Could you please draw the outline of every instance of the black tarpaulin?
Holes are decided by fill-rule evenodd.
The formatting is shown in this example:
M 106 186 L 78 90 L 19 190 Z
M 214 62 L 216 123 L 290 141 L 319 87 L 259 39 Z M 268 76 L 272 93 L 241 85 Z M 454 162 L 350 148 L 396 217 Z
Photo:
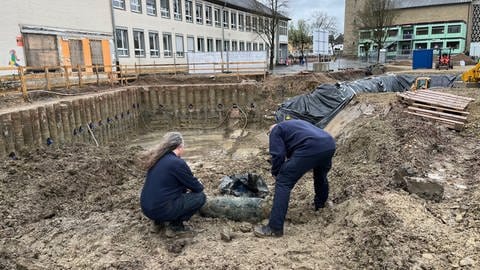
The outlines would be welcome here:
M 275 115 L 277 123 L 289 119 L 301 119 L 309 122 L 323 129 L 335 116 L 340 111 L 351 101 L 356 94 L 363 93 L 398 92 L 403 92 L 409 90 L 417 76 L 407 75 L 383 75 L 354 81 L 334 84 L 323 84 L 319 86 L 310 93 L 294 97 L 284 102 L 277 111 Z M 431 80 L 431 87 L 451 87 L 457 77 L 449 75 L 430 76 Z

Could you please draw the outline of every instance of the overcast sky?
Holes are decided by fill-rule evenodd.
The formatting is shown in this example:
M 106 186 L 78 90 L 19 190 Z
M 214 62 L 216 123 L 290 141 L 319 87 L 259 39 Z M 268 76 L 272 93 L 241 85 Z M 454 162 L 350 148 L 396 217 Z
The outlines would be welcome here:
M 296 21 L 300 19 L 310 20 L 312 11 L 319 10 L 328 13 L 329 15 L 337 18 L 338 26 L 338 31 L 343 34 L 344 22 L 344 12 L 345 8 L 344 4 L 345 0 L 288 0 L 288 14 L 292 21 Z

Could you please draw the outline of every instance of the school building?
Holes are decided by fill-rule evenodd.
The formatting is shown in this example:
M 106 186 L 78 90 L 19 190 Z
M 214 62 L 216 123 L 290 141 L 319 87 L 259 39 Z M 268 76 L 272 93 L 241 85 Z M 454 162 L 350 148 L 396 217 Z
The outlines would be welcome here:
M 0 43 L 0 66 L 15 65 L 12 61 L 12 53 L 16 54 L 16 64 L 24 66 L 36 67 L 51 66 L 103 65 L 112 62 L 112 43 L 113 32 L 109 1 L 87 0 L 78 1 L 32 0 L 19 0 L 17 1 L 4 1 L 0 10 L 0 15 L 5 22 L 0 29 L 1 36 Z
M 412 50 L 419 49 L 427 49 L 450 48 L 453 54 L 463 53 L 469 51 L 472 43 L 480 41 L 479 21 L 480 17 L 480 12 L 474 12 L 474 10 L 480 11 L 480 1 L 464 0 L 441 0 L 411 1 L 393 0 L 393 7 L 396 11 L 394 23 L 388 27 L 387 38 L 383 48 L 387 49 L 387 56 L 392 58 L 405 57 L 411 57 Z M 365 0 L 346 0 L 345 13 L 345 30 L 344 55 L 361 56 L 366 54 L 365 43 L 371 43 L 370 52 L 376 52 L 377 46 L 371 39 L 372 31 L 368 29 L 359 29 L 355 27 L 356 19 L 350 19 L 356 17 L 356 12 L 364 7 Z
M 253 0 L 135 0 L 86 0 L 78 1 L 66 0 L 62 1 L 46 0 L 16 0 L 3 3 L 0 14 L 6 23 L 0 29 L 0 66 L 15 65 L 38 67 L 49 66 L 83 66 L 108 65 L 118 62 L 123 65 L 144 64 L 163 64 L 186 63 L 186 54 L 194 52 L 237 51 L 267 51 L 268 43 L 257 31 L 270 23 L 269 11 L 264 5 L 261 9 Z M 284 63 L 288 54 L 288 24 L 289 18 L 282 16 L 277 30 L 275 54 L 277 63 Z

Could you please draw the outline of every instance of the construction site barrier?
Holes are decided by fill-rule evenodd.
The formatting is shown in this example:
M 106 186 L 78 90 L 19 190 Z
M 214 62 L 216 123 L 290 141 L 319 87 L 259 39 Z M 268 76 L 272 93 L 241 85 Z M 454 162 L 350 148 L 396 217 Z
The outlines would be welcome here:
M 33 66 L 5 67 L 0 67 L 0 79 L 0 91 L 6 92 L 19 91 L 23 94 L 24 99 L 28 100 L 28 90 L 49 90 L 61 88 L 68 89 L 73 87 L 77 87 L 81 88 L 87 85 L 92 85 L 109 84 L 112 86 L 116 84 L 125 85 L 143 75 L 162 74 L 171 74 L 173 75 L 195 73 L 199 70 L 203 69 L 211 71 L 209 74 L 219 75 L 236 76 L 239 78 L 243 75 L 263 75 L 265 78 L 267 71 L 266 66 L 266 62 L 218 62 L 192 65 L 194 70 L 190 70 L 188 64 L 164 64 L 120 65 L 87 65 L 65 66 L 45 66 L 37 67 Z M 265 66 L 265 68 L 251 67 L 259 64 Z

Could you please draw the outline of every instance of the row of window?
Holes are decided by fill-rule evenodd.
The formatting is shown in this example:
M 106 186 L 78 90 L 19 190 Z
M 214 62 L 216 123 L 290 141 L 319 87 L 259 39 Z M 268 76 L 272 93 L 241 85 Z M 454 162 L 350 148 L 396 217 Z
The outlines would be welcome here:
M 173 18 L 182 22 L 184 16 L 186 22 L 194 23 L 194 19 L 197 24 L 203 24 L 212 26 L 228 28 L 234 30 L 245 31 L 262 32 L 269 28 L 270 22 L 268 18 L 253 16 L 235 12 L 236 11 L 223 10 L 223 8 L 197 3 L 194 5 L 192 0 L 183 0 L 184 5 L 182 5 L 182 0 L 172 0 L 173 8 Z M 171 18 L 170 0 L 160 0 L 160 15 L 164 18 Z M 146 0 L 146 14 L 153 16 L 158 16 L 156 0 Z M 142 0 L 130 0 L 130 8 L 132 12 L 142 13 Z M 126 10 L 126 4 L 125 0 L 113 0 L 113 6 L 116 8 Z M 287 22 L 282 20 L 279 24 L 279 35 L 287 35 Z
M 432 26 L 431 29 L 431 35 L 445 34 L 445 27 L 446 29 L 447 27 L 447 31 L 446 33 L 451 34 L 461 33 L 461 25 L 449 25 L 448 27 L 442 26 Z M 417 27 L 416 31 L 416 35 L 428 35 L 429 33 L 429 27 Z
M 187 52 L 200 52 L 229 51 L 262 51 L 266 49 L 264 43 L 249 42 L 232 40 L 224 40 L 222 45 L 222 40 L 218 39 L 199 37 L 196 38 L 192 36 L 187 36 Z M 116 42 L 117 52 L 119 57 L 130 57 L 130 52 L 128 34 L 128 30 L 125 28 L 116 28 Z M 145 31 L 141 29 L 133 29 L 134 53 L 135 57 L 146 57 Z M 160 57 L 161 53 L 160 44 L 160 34 L 156 31 L 148 31 L 148 40 L 150 57 Z M 173 44 L 172 34 L 167 32 L 162 33 L 163 57 L 172 57 L 174 52 L 172 44 Z M 184 36 L 180 34 L 175 34 L 175 55 L 178 57 L 184 57 L 185 50 L 184 43 Z

